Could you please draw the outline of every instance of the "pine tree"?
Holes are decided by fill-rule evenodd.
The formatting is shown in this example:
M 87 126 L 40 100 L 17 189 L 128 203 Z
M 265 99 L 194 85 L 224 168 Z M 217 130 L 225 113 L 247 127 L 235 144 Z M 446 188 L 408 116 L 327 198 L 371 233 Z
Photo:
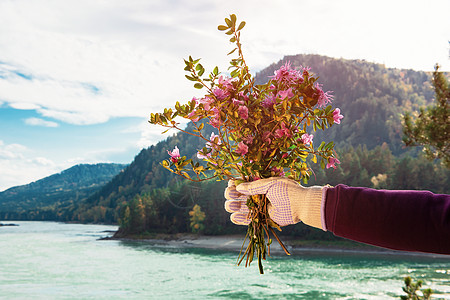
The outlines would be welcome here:
M 446 77 L 442 72 L 439 72 L 439 65 L 436 65 L 432 81 L 435 92 L 436 104 L 425 108 L 421 108 L 419 114 L 415 120 L 413 120 L 410 113 L 406 112 L 404 116 L 404 125 L 403 129 L 404 135 L 403 140 L 406 146 L 424 146 L 424 151 L 428 159 L 432 160 L 437 159 L 441 159 L 442 163 L 448 168 L 450 168 L 450 87 Z

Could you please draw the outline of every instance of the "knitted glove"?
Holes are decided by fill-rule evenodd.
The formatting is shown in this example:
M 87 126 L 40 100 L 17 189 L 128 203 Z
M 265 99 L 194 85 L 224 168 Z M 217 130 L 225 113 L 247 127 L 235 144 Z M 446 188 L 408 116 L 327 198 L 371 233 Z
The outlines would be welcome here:
M 278 225 L 283 226 L 297 223 L 301 221 L 306 224 L 321 229 L 326 230 L 323 220 L 322 208 L 325 198 L 327 186 L 323 187 L 319 186 L 304 187 L 292 180 L 282 177 L 273 177 L 250 182 L 241 183 L 236 187 L 233 180 L 229 181 L 225 194 L 226 201 L 225 206 L 226 211 L 232 213 L 230 218 L 233 223 L 240 225 L 247 225 L 251 222 L 247 217 L 249 211 L 246 204 L 248 195 L 265 194 L 269 200 L 268 211 L 270 216 Z

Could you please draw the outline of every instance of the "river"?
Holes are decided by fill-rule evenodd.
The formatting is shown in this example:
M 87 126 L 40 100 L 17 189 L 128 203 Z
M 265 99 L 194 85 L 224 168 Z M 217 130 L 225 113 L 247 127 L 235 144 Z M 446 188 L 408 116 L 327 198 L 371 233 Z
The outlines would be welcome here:
M 117 226 L 69 224 L 49 222 L 13 222 L 21 226 L 0 226 L 0 299 L 288 299 L 397 299 L 402 295 L 403 277 L 408 275 L 416 279 L 423 279 L 426 287 L 433 288 L 437 299 L 450 299 L 450 258 L 359 254 L 301 254 L 290 256 L 274 256 L 264 263 L 266 275 L 259 275 L 257 263 L 248 268 L 235 266 L 237 253 L 213 250 L 152 245 L 145 243 L 98 239 L 110 235 L 110 231 L 116 230 Z

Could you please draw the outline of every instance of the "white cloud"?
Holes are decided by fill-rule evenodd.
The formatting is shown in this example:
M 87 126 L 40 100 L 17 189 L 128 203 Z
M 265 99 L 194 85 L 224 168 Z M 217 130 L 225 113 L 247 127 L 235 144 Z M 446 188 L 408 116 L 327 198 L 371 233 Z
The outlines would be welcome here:
M 6 144 L 0 140 L 0 169 L 3 172 L 0 172 L 0 191 L 13 186 L 25 184 L 52 174 L 58 170 L 58 167 L 49 159 L 41 157 L 33 157 L 33 151 L 21 144 Z
M 20 159 L 24 158 L 22 153 L 26 151 L 27 149 L 28 148 L 23 145 L 17 144 L 11 144 L 5 145 L 3 141 L 0 140 L 0 159 Z
M 33 126 L 54 127 L 58 127 L 59 126 L 58 123 L 51 121 L 47 121 L 43 119 L 32 117 L 33 118 L 28 118 L 24 120 L 25 122 L 25 124 Z
M 314 53 L 347 58 L 362 58 L 392 66 L 418 68 L 431 70 L 436 62 L 442 63 L 444 70 L 450 70 L 448 55 L 449 22 L 445 12 L 450 10 L 450 1 L 424 1 L 324 1 L 239 1 L 235 0 L 218 2 L 204 1 L 150 1 L 135 0 L 130 2 L 110 1 L 42 1 L 20 0 L 0 2 L 0 50 L 2 54 L 0 69 L 0 98 L 14 107 L 36 109 L 44 116 L 72 124 L 92 124 L 105 122 L 114 117 L 127 116 L 144 116 L 178 100 L 187 99 L 195 92 L 184 78 L 182 58 L 192 55 L 203 59 L 204 65 L 211 68 L 218 64 L 222 70 L 226 70 L 228 58 L 226 54 L 231 48 L 226 37 L 216 29 L 226 15 L 234 12 L 248 23 L 242 37 L 248 62 L 255 72 L 288 54 Z

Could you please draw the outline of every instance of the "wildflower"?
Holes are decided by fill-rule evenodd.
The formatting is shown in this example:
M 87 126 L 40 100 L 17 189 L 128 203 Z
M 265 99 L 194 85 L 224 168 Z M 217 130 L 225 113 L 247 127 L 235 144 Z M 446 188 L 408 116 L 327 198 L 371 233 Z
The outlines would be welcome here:
M 171 153 L 168 149 L 167 151 L 170 156 L 171 156 L 171 160 L 173 163 L 177 163 L 179 158 L 181 157 L 180 154 L 179 150 L 177 146 L 176 145 L 174 149 Z
M 272 76 L 273 79 L 277 81 L 287 83 L 294 82 L 298 80 L 301 77 L 299 72 L 296 70 L 291 68 L 291 63 L 286 61 L 285 65 L 280 67 L 280 69 L 279 69 L 274 72 L 274 76 Z
M 201 159 L 205 159 L 210 157 L 211 155 L 210 153 L 206 155 L 205 156 L 202 152 L 198 151 L 197 154 L 197 158 Z
M 276 103 L 275 96 L 272 94 L 268 95 L 267 95 L 261 103 L 262 106 L 268 109 L 271 108 L 273 108 L 273 105 Z
M 218 80 L 219 85 L 220 85 L 227 89 L 233 89 L 232 80 L 232 78 L 225 77 L 221 76 L 219 76 L 219 82 Z
M 248 146 L 244 143 L 242 141 L 238 144 L 236 152 L 237 153 L 243 156 L 246 154 L 247 154 L 248 150 Z
M 339 124 L 340 124 L 340 121 L 344 116 L 340 114 L 340 110 L 341 109 L 337 108 L 333 111 L 333 115 L 334 123 Z
M 218 100 L 223 100 L 228 96 L 228 92 L 220 88 L 216 87 L 213 91 L 213 93 Z
M 214 100 L 212 98 L 208 97 L 204 97 L 204 98 L 197 100 L 198 105 L 199 104 L 202 104 L 204 109 L 207 111 L 211 110 L 210 109 L 210 106 L 213 102 Z
M 250 99 L 248 95 L 244 94 L 245 93 L 241 91 L 241 92 L 238 93 L 239 98 L 242 99 L 244 100 L 242 101 L 248 102 Z
M 245 144 L 249 145 L 253 143 L 254 137 L 250 135 L 249 135 L 245 137 L 244 136 L 243 140 L 245 143 Z
M 284 123 L 285 122 L 281 122 L 281 128 L 276 130 L 275 131 L 275 137 L 278 138 L 283 138 L 281 137 L 286 136 L 287 138 L 291 138 L 292 136 L 292 134 L 289 128 L 286 128 L 286 127 Z
M 330 91 L 324 92 L 322 89 L 322 85 L 318 83 L 316 83 L 315 88 L 316 88 L 316 92 L 318 95 L 318 106 L 321 107 L 325 106 L 332 101 L 333 97 L 333 96 Z
M 294 93 L 292 92 L 292 88 L 290 88 L 287 90 L 280 91 L 279 90 L 278 95 L 283 101 L 286 97 L 290 98 L 294 96 Z
M 340 164 L 340 162 L 337 158 L 331 157 L 330 157 L 326 166 L 327 170 L 328 169 L 331 167 L 335 169 L 336 169 L 336 165 L 334 164 Z
M 218 109 L 216 108 L 214 108 L 210 111 L 213 113 L 213 117 L 212 115 L 209 124 L 216 128 L 219 128 L 222 122 L 220 118 L 220 113 Z
M 210 142 L 208 142 L 206 143 L 206 147 L 211 148 L 217 148 L 218 145 L 221 145 L 221 141 L 219 135 L 217 135 L 213 132 L 212 131 L 210 138 Z
M 245 120 L 246 119 L 248 119 L 248 108 L 245 106 L 241 106 L 238 108 L 239 116 L 239 117 Z
M 313 140 L 314 135 L 310 135 L 306 133 L 301 136 L 301 141 L 306 145 L 310 145 L 312 142 L 312 138 Z
M 235 99 L 234 97 L 232 100 L 233 105 L 244 105 L 244 101 Z
M 198 116 L 196 116 L 196 111 L 192 111 L 192 112 L 188 114 L 188 118 L 193 122 L 195 122 L 199 121 L 200 117 Z

